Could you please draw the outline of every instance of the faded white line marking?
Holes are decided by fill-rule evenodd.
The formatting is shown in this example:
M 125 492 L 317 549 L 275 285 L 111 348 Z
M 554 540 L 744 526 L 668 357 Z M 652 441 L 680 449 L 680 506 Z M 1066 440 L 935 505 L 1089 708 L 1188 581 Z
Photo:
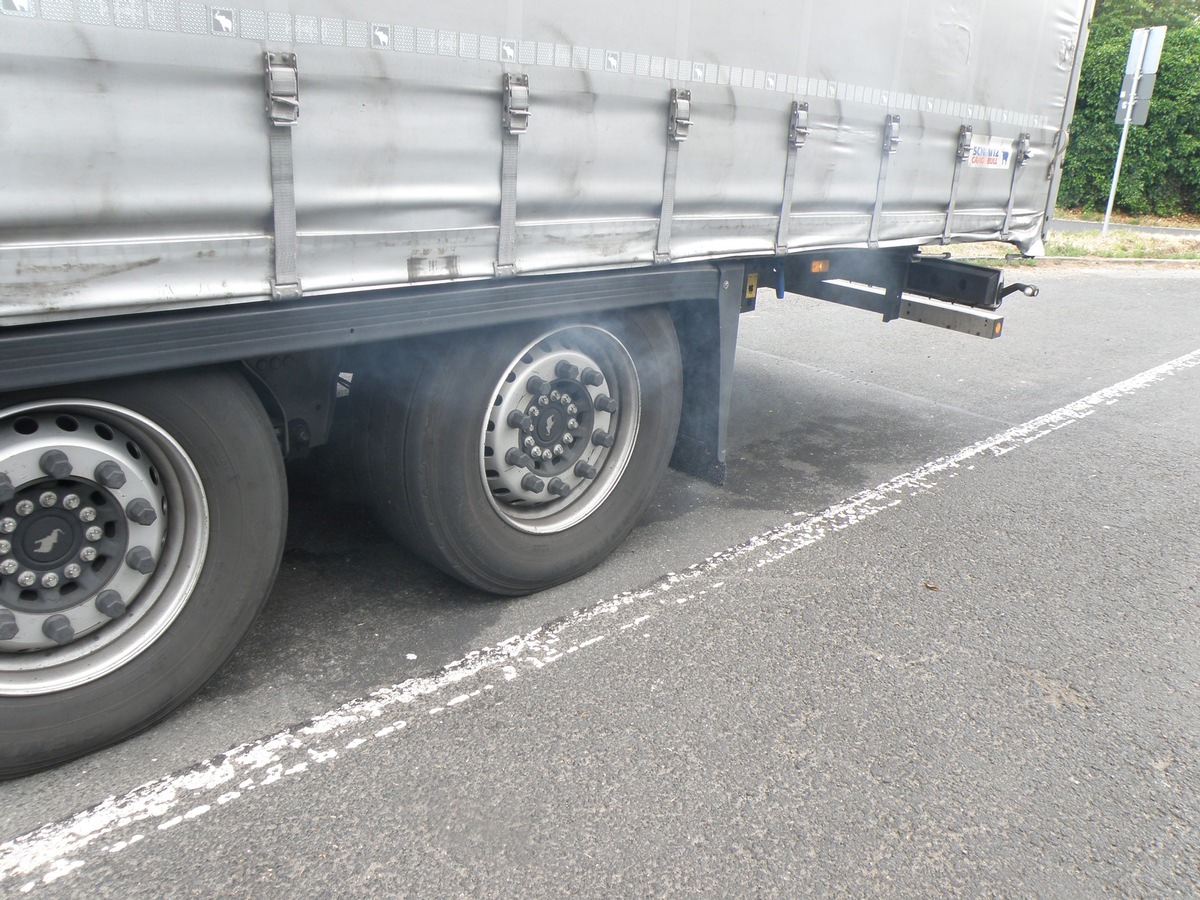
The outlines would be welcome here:
M 659 595 L 733 565 L 749 573 L 901 503 L 903 498 L 936 489 L 939 474 L 974 470 L 972 460 L 1003 455 L 1079 420 L 1176 372 L 1200 366 L 1200 354 L 1197 350 L 901 475 L 814 515 L 806 516 L 708 558 L 645 589 L 626 592 L 522 636 L 511 637 L 497 647 L 475 650 L 432 675 L 377 690 L 293 729 L 231 749 L 215 761 L 205 760 L 188 772 L 151 781 L 120 798 L 111 798 L 74 816 L 0 844 L 0 884 L 11 879 L 27 879 L 19 890 L 26 892 L 84 867 L 84 856 L 124 847 L 117 832 L 135 827 L 168 830 L 185 822 L 178 809 L 193 811 L 204 808 L 209 797 L 226 806 L 254 789 L 294 778 L 337 757 L 337 750 L 320 745 L 331 734 L 340 743 L 347 731 L 368 727 L 372 732 L 355 734 L 354 747 L 404 731 L 406 722 L 398 720 L 377 728 L 378 721 L 395 706 L 409 707 L 487 671 L 498 668 L 507 682 L 519 678 L 523 662 L 536 671 L 567 655 L 556 648 L 562 633 L 577 630 L 633 607 L 642 614 L 620 626 L 620 631 L 635 628 L 652 617 L 645 605 L 662 605 Z M 480 694 L 478 690 L 455 695 L 456 709 L 471 705 L 465 701 Z M 603 635 L 577 642 L 578 649 L 596 644 Z M 429 714 L 449 711 L 444 704 L 428 709 Z M 140 832 L 127 839 L 130 845 L 142 839 Z M 708 587 L 724 587 L 729 577 Z M 685 599 L 695 599 L 695 592 L 683 594 Z

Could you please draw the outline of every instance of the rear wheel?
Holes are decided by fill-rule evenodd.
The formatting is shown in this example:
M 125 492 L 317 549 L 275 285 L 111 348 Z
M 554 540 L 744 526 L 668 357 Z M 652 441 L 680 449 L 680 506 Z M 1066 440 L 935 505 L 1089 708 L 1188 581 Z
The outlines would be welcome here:
M 678 343 L 670 317 L 660 309 L 633 310 L 618 318 L 554 325 L 523 325 L 480 334 L 476 340 L 457 339 L 429 349 L 420 362 L 406 361 L 374 391 L 368 412 L 366 460 L 373 504 L 388 529 L 430 562 L 471 585 L 499 594 L 525 594 L 575 577 L 603 560 L 634 526 L 652 498 L 672 453 L 681 406 L 681 367 Z
M 263 602 L 278 565 L 287 513 L 280 450 L 259 402 L 242 379 L 224 372 L 202 372 L 57 389 L 8 400 L 0 410 L 0 776 L 14 775 L 54 764 L 120 739 L 159 719 L 198 688 L 235 648 Z

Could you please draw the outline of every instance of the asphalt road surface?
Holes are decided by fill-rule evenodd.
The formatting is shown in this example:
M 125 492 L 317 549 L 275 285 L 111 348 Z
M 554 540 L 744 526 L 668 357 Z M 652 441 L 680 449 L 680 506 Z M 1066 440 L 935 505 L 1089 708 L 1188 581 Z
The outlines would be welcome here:
M 1009 299 L 1005 337 L 991 342 L 799 298 L 761 294 L 758 312 L 742 317 L 728 483 L 720 489 L 672 472 L 642 525 L 606 564 L 576 582 L 518 601 L 489 599 L 450 581 L 388 544 L 354 508 L 321 499 L 323 484 L 295 485 L 289 546 L 269 608 L 242 649 L 200 696 L 146 735 L 46 773 L 0 785 L 0 896 L 464 896 L 1195 895 L 1200 878 L 1200 271 L 1060 270 L 1036 271 L 1042 297 Z

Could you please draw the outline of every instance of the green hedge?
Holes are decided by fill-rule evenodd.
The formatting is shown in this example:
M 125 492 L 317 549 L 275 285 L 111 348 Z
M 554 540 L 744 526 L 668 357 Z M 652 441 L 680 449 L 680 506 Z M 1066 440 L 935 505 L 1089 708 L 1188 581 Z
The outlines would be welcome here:
M 1077 103 L 1058 201 L 1059 205 L 1102 211 L 1106 207 L 1121 131 L 1114 118 L 1133 28 L 1167 24 L 1168 31 L 1146 126 L 1131 126 L 1117 192 L 1115 207 L 1132 214 L 1176 215 L 1180 213 L 1200 213 L 1200 21 L 1197 0 L 1110 0 L 1098 3 L 1083 64 Z

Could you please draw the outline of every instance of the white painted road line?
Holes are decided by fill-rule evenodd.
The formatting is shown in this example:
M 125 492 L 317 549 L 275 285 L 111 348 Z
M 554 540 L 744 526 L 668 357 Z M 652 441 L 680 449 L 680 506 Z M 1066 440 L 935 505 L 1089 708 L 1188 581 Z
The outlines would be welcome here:
M 215 806 L 228 806 L 267 786 L 304 777 L 317 777 L 323 764 L 375 742 L 402 736 L 418 716 L 449 715 L 494 691 L 489 679 L 511 681 L 595 646 L 605 646 L 604 637 L 640 632 L 668 608 L 718 595 L 729 580 L 769 565 L 828 536 L 902 503 L 905 497 L 936 489 L 938 476 L 973 470 L 972 461 L 1001 456 L 1076 422 L 1175 373 L 1200 366 L 1199 349 L 894 478 L 814 515 L 806 516 L 717 554 L 683 573 L 672 573 L 643 591 L 627 592 L 497 646 L 479 649 L 429 675 L 381 689 L 276 735 L 235 747 L 214 760 L 205 760 L 190 770 L 151 781 L 121 797 L 112 797 L 77 815 L 0 844 L 0 887 L 26 893 L 86 868 L 88 860 L 105 853 L 119 853 L 158 832 L 178 833 Z M 450 688 L 456 688 L 448 700 L 438 697 Z

